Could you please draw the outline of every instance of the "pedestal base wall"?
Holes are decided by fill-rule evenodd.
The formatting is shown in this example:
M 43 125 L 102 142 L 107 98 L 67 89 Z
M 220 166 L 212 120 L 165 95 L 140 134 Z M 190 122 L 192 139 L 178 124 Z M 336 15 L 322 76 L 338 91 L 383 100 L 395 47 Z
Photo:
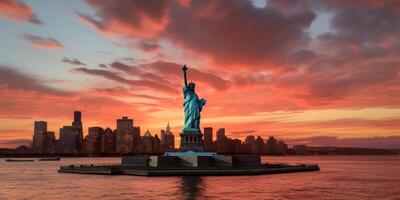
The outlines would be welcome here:
M 171 155 L 163 155 L 161 156 L 127 156 L 123 157 L 122 162 L 123 166 L 152 167 L 229 167 L 236 166 L 240 167 L 247 166 L 261 166 L 261 160 L 259 155 L 235 155 L 231 156 L 219 155 L 208 156 L 186 155 L 175 156 Z
M 194 130 L 188 131 L 184 130 L 183 133 L 180 134 L 181 138 L 180 143 L 180 147 L 179 151 L 185 152 L 186 151 L 203 151 L 203 141 L 201 132 L 197 130 L 193 131 Z

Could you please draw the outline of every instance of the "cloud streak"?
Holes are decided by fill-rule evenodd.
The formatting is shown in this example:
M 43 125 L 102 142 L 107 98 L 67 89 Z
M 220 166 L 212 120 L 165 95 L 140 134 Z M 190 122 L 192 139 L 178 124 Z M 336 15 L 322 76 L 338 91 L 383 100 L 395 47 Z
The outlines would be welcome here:
M 68 63 L 74 65 L 81 65 L 86 66 L 86 64 L 75 58 L 70 58 L 64 57 L 61 61 L 65 63 Z
M 111 80 L 131 86 L 135 88 L 146 88 L 158 91 L 160 91 L 168 93 L 173 93 L 176 91 L 173 87 L 161 82 L 157 82 L 149 80 L 135 80 L 127 79 L 118 74 L 118 73 L 110 71 L 97 69 L 81 68 L 76 68 L 72 71 L 76 72 L 83 73 L 95 76 L 100 76 L 105 78 Z
M 53 38 L 49 37 L 44 37 L 27 34 L 25 34 L 21 37 L 24 39 L 29 42 L 30 42 L 31 46 L 36 48 L 53 49 L 64 49 L 64 46 L 57 40 Z
M 70 94 L 69 92 L 65 92 L 60 90 L 54 89 L 42 83 L 44 82 L 14 70 L 9 67 L 0 65 L 0 84 L 4 90 L 9 89 L 15 90 L 30 91 L 48 94 L 55 95 L 61 95 L 61 96 Z

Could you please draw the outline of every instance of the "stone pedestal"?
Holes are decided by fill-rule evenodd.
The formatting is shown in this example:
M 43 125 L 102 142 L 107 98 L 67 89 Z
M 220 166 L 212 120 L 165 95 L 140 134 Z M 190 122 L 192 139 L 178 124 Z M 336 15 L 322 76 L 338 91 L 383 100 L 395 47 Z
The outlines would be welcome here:
M 197 152 L 199 151 L 203 151 L 203 140 L 202 136 L 203 136 L 199 130 L 183 130 L 183 131 L 180 135 L 181 139 L 180 143 L 180 147 L 179 151 L 193 151 Z

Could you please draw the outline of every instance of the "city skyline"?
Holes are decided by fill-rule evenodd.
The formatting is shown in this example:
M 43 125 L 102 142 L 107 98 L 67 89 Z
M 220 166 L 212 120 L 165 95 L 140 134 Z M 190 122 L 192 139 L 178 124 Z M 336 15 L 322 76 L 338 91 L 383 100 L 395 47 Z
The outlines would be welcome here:
M 188 80 L 196 80 L 198 95 L 207 97 L 207 107 L 202 114 L 202 127 L 227 128 L 227 136 L 244 140 L 247 135 L 274 136 L 283 139 L 289 143 L 305 143 L 315 145 L 335 144 L 339 146 L 383 147 L 392 148 L 400 146 L 400 111 L 399 107 L 400 81 L 399 34 L 398 4 L 394 1 L 371 2 L 361 1 L 344 2 L 328 1 L 306 1 L 302 3 L 285 4 L 280 1 L 166 1 L 162 3 L 155 1 L 145 5 L 132 2 L 95 1 L 24 1 L 2 0 L 0 4 L 0 26 L 6 28 L 1 30 L 0 61 L 0 147 L 14 147 L 32 140 L 33 120 L 44 120 L 48 122 L 48 130 L 58 133 L 59 128 L 70 123 L 70 111 L 79 110 L 85 113 L 83 132 L 87 135 L 87 127 L 115 127 L 115 119 L 125 116 L 135 119 L 135 123 L 141 126 L 143 132 L 148 129 L 152 133 L 158 133 L 169 121 L 173 132 L 178 135 L 183 125 L 182 98 L 180 73 L 181 65 L 187 63 L 191 70 Z M 179 145 L 179 136 L 174 140 Z
M 175 152 L 181 152 L 182 144 L 174 142 L 175 136 L 171 130 L 169 123 L 159 133 L 151 134 L 148 129 L 142 134 L 140 126 L 134 124 L 134 120 L 125 116 L 116 120 L 116 129 L 101 127 L 87 127 L 88 134 L 82 135 L 83 124 L 81 111 L 74 111 L 72 125 L 65 125 L 59 129 L 58 138 L 54 131 L 48 130 L 48 123 L 45 121 L 34 121 L 33 137 L 29 145 L 21 145 L 14 149 L 10 149 L 0 148 L 2 156 L 92 156 L 115 156 L 138 155 L 159 155 L 165 153 L 171 154 Z M 215 152 L 221 154 L 241 155 L 239 154 L 268 155 L 282 156 L 289 155 L 391 155 L 399 153 L 400 148 L 380 148 L 360 147 L 338 146 L 333 145 L 323 146 L 309 146 L 309 144 L 300 143 L 290 146 L 284 141 L 278 138 L 271 136 L 264 138 L 258 135 L 247 135 L 244 140 L 227 136 L 225 128 L 204 127 L 203 130 L 204 139 L 200 139 L 202 148 L 206 152 Z
M 55 132 L 48 130 L 48 124 L 46 120 L 34 121 L 33 137 L 31 143 L 27 146 L 21 145 L 16 148 L 16 154 L 37 155 L 75 155 L 86 156 L 117 155 L 146 154 L 161 154 L 167 152 L 171 152 L 182 151 L 182 133 L 180 134 L 181 138 L 181 142 L 176 145 L 175 136 L 171 130 L 170 124 L 168 122 L 165 128 L 160 130 L 160 136 L 156 133 L 152 135 L 147 129 L 142 136 L 141 127 L 134 123 L 134 119 L 124 116 L 116 120 L 116 129 L 110 129 L 110 127 L 87 127 L 88 133 L 84 136 L 83 131 L 82 111 L 74 111 L 72 124 L 60 127 L 57 138 Z M 271 136 L 266 140 L 259 136 L 247 135 L 244 141 L 236 138 L 227 137 L 225 128 L 218 128 L 214 134 L 213 127 L 204 127 L 204 138 L 200 137 L 199 141 L 202 151 L 209 152 L 215 152 L 223 154 L 254 154 L 285 155 L 288 153 L 294 154 L 296 147 L 290 151 L 288 145 L 283 141 Z M 184 143 L 183 148 L 186 148 Z
M 73 111 L 73 117 L 72 126 L 64 125 L 60 127 L 57 138 L 55 131 L 48 130 L 48 122 L 43 120 L 34 121 L 33 140 L 28 140 L 26 144 L 20 144 L 15 150 L 25 152 L 25 148 L 29 148 L 30 153 L 41 155 L 41 154 L 100 155 L 105 153 L 109 155 L 138 154 L 155 154 L 167 151 L 174 151 L 179 150 L 175 147 L 181 145 L 179 137 L 175 138 L 170 126 L 169 121 L 164 129 L 160 129 L 159 132 L 152 135 L 148 128 L 142 136 L 140 125 L 134 124 L 134 119 L 131 119 L 126 116 L 116 119 L 116 128 L 112 129 L 109 127 L 87 127 L 87 134 L 85 134 L 81 111 Z M 323 145 L 316 145 L 303 140 L 289 141 L 290 146 L 283 140 L 278 140 L 273 136 L 268 136 L 268 140 L 258 135 L 247 135 L 243 138 L 231 138 L 227 133 L 225 128 L 217 128 L 214 135 L 214 127 L 203 127 L 202 131 L 204 138 L 202 144 L 205 151 L 215 151 L 221 153 L 254 153 L 278 155 L 284 155 L 287 153 L 294 154 L 294 152 L 311 152 L 321 150 L 322 153 L 329 151 L 333 153 L 353 152 L 378 154 L 395 153 L 399 150 L 394 141 L 393 146 L 371 147 L 361 143 L 355 146 L 345 142 L 343 144 L 337 143 L 328 138 L 318 138 L 328 142 Z M 265 147 L 258 147 L 261 143 Z M 267 145 L 272 146 L 273 151 Z M 384 151 L 383 149 L 392 150 L 390 151 Z M 289 147 L 293 150 L 288 151 Z M 65 148 L 69 149 L 64 152 Z M 68 144 L 64 144 L 66 140 Z M 149 143 L 151 147 L 149 151 Z

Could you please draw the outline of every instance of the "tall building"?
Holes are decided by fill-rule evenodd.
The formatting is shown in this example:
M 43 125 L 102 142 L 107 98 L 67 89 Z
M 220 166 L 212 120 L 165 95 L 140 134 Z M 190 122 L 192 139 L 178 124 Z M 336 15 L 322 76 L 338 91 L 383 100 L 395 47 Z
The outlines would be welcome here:
M 35 153 L 40 154 L 44 153 L 45 147 L 46 138 L 47 126 L 47 122 L 43 121 L 35 121 L 34 124 L 34 131 L 32 143 L 32 152 Z
M 102 153 L 103 139 L 102 140 L 104 133 L 104 129 L 100 127 L 90 127 L 89 126 L 88 131 L 87 139 L 85 143 L 86 150 L 85 152 L 90 155 L 94 155 Z
M 255 138 L 253 135 L 249 135 L 245 138 L 245 142 L 244 143 L 248 145 L 253 145 L 254 144 L 256 139 Z
M 229 151 L 229 141 L 227 137 L 225 135 L 225 128 L 219 128 L 216 133 L 217 137 L 216 144 L 216 149 L 218 153 L 228 153 Z
M 129 119 L 128 117 L 122 117 L 121 119 L 117 119 L 116 141 L 116 150 L 118 153 L 125 154 L 133 153 L 134 149 L 134 134 L 133 119 Z
M 221 140 L 222 141 L 225 137 L 225 128 L 221 128 L 217 130 L 216 134 L 217 136 L 217 140 Z
M 53 154 L 56 153 L 56 147 L 57 145 L 55 136 L 55 132 L 51 131 L 47 131 L 46 133 L 45 146 L 45 153 L 49 154 Z
M 286 154 L 288 150 L 288 145 L 283 141 L 279 141 L 278 144 L 278 154 Z
M 161 152 L 163 149 L 162 145 L 161 147 L 161 142 L 157 134 L 156 133 L 153 139 L 152 150 L 152 152 L 150 153 L 155 154 L 161 153 Z
M 258 136 L 255 141 L 255 148 L 254 146 L 255 152 L 253 153 L 259 154 L 263 154 L 264 140 L 259 136 Z
M 244 144 L 247 149 L 247 153 L 256 153 L 257 151 L 255 143 L 256 143 L 256 139 L 255 136 L 251 135 L 248 135 L 245 139 Z
M 150 132 L 148 131 L 150 130 L 147 130 L 144 135 L 143 138 L 143 143 L 144 153 L 148 154 L 152 154 L 153 152 L 153 137 L 152 137 Z
M 60 136 L 57 151 L 62 154 L 78 154 L 80 145 L 78 145 L 79 128 L 72 126 L 65 126 L 62 128 L 60 128 Z
M 101 152 L 104 153 L 115 153 L 116 149 L 116 132 L 109 128 L 106 128 L 103 135 L 101 145 L 102 143 Z
M 269 154 L 277 154 L 278 152 L 278 147 L 279 149 L 278 142 L 272 135 L 267 141 L 266 146 L 266 153 Z
M 171 131 L 169 124 L 168 122 L 165 132 L 164 130 L 161 130 L 161 143 L 163 147 L 164 151 L 174 150 L 175 148 L 174 136 Z
M 242 141 L 238 139 L 229 139 L 229 152 L 232 153 L 241 153 L 241 149 Z
M 141 132 L 140 127 L 136 126 L 133 126 L 133 138 L 134 146 L 140 145 L 141 143 Z
M 34 124 L 34 133 L 43 133 L 47 132 L 47 122 L 45 121 L 35 121 Z
M 34 131 L 32 143 L 32 152 L 38 154 L 54 154 L 55 152 L 55 137 L 54 132 L 51 132 L 47 131 L 47 122 L 43 121 L 35 121 L 34 124 Z
M 213 151 L 214 147 L 213 149 L 213 128 L 211 127 L 205 127 L 204 130 L 204 150 L 207 151 Z
M 83 151 L 83 130 L 82 119 L 82 115 L 80 111 L 74 111 L 74 119 L 72 123 L 72 126 L 76 128 L 78 132 L 77 138 L 77 148 L 79 152 Z

